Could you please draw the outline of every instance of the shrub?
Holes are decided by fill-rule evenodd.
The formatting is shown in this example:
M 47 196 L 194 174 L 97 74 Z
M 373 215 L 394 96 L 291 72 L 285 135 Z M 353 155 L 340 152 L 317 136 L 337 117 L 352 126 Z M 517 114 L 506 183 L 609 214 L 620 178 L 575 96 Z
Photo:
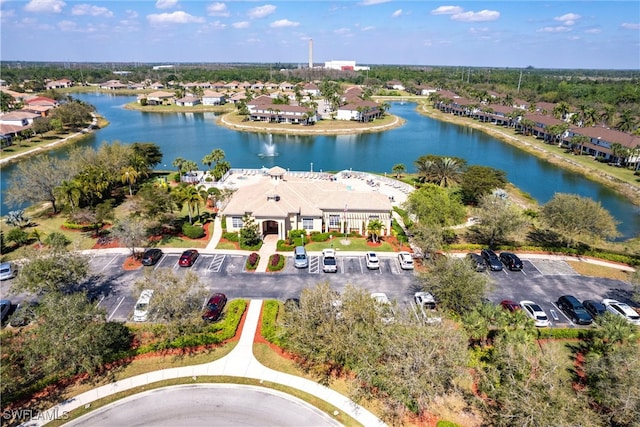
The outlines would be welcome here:
M 18 228 L 13 228 L 7 232 L 6 239 L 14 242 L 18 245 L 22 245 L 28 243 L 30 239 L 29 234 L 25 230 Z
M 195 226 L 188 223 L 184 223 L 182 227 L 182 231 L 185 236 L 192 239 L 197 239 L 203 237 L 205 233 L 203 228 L 201 227 Z
M 311 241 L 316 242 L 324 242 L 328 240 L 329 240 L 330 233 L 311 232 L 310 237 Z
M 268 271 L 279 271 L 283 269 L 285 261 L 285 257 L 280 255 L 281 254 L 274 254 L 270 256 L 268 267 Z
M 71 242 L 65 235 L 59 232 L 53 232 L 48 235 L 44 241 L 45 244 L 58 248 L 63 248 Z
M 246 270 L 255 270 L 257 267 L 260 258 L 258 253 L 254 252 L 248 256 L 246 263 L 246 267 L 245 265 Z
M 541 339 L 551 338 L 556 339 L 594 339 L 595 329 L 560 328 L 546 328 L 544 329 L 538 329 L 538 338 Z
M 100 224 L 80 224 L 68 221 L 67 221 L 63 223 L 62 227 L 66 229 L 72 230 L 85 231 L 91 231 L 102 227 L 103 224 L 99 223 Z
M 277 243 L 277 250 L 280 251 L 293 251 L 294 249 L 294 245 L 290 244 L 287 240 L 279 240 Z

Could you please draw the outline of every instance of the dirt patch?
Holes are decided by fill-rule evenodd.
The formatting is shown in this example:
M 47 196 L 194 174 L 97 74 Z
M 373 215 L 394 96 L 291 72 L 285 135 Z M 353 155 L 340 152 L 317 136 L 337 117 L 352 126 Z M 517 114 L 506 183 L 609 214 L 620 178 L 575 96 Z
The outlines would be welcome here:
M 140 259 L 134 256 L 130 256 L 125 259 L 125 260 L 123 264 L 123 270 L 128 271 L 136 270 L 142 267 L 142 263 Z

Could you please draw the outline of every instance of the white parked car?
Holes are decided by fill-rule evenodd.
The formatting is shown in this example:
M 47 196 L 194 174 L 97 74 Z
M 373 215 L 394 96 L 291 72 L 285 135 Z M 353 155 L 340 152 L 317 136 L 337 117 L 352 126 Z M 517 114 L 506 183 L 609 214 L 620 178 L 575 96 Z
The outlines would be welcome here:
M 371 296 L 375 301 L 380 312 L 383 323 L 387 324 L 393 322 L 395 319 L 395 314 L 392 307 L 391 303 L 389 299 L 385 293 L 372 293 Z
M 365 254 L 366 265 L 368 269 L 379 269 L 380 267 L 379 260 L 376 253 L 374 252 L 369 252 Z
M 133 317 L 133 321 L 139 322 L 143 322 L 148 320 L 148 314 L 150 301 L 154 291 L 150 289 L 146 289 L 142 291 L 140 296 L 135 305 Z
M 640 315 L 632 308 L 628 304 L 612 299 L 603 299 L 601 303 L 605 306 L 606 310 L 614 314 L 624 317 L 626 320 L 635 325 L 640 326 Z
M 402 270 L 413 270 L 414 268 L 414 264 L 413 259 L 411 253 L 404 251 L 402 251 L 398 253 L 398 259 Z
M 322 251 L 323 256 L 322 261 L 322 267 L 324 272 L 337 272 L 337 264 L 336 253 L 334 249 L 327 248 Z
M 435 299 L 431 293 L 425 292 L 416 292 L 414 295 L 414 301 L 417 307 L 418 312 L 426 323 L 431 324 L 436 323 L 440 323 L 443 319 L 439 316 Z
M 536 327 L 546 327 L 550 326 L 550 321 L 544 310 L 537 304 L 532 301 L 525 300 L 518 302 L 524 311 L 529 317 L 533 319 Z

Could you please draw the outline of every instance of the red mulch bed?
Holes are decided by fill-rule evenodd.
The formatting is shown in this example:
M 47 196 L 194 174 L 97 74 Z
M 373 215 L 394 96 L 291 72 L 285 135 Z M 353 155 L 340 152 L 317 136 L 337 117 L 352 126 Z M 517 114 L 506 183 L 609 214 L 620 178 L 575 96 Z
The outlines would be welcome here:
M 125 259 L 125 260 L 123 264 L 123 270 L 128 271 L 136 270 L 142 267 L 142 263 L 140 258 L 134 256 L 130 256 Z
M 107 243 L 101 244 L 97 242 L 96 242 L 92 248 L 93 249 L 117 248 L 122 247 L 117 239 L 110 239 Z

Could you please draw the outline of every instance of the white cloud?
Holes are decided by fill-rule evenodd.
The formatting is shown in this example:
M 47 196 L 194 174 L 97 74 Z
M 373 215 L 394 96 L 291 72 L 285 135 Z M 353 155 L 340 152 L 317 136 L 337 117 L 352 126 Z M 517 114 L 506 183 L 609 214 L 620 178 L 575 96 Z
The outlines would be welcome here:
M 451 18 L 453 20 L 465 22 L 473 22 L 492 21 L 496 20 L 500 17 L 500 13 L 496 11 L 486 10 L 487 9 L 476 12 L 472 12 L 472 11 L 453 14 Z
M 231 24 L 233 28 L 238 29 L 244 29 L 249 27 L 250 25 L 251 24 L 247 21 L 239 21 L 241 22 L 236 22 L 232 24 Z
M 260 6 L 249 10 L 248 14 L 249 18 L 254 19 L 263 18 L 275 12 L 276 8 L 276 6 L 272 5 L 263 5 L 265 6 Z
M 161 9 L 166 9 L 173 8 L 177 5 L 178 1 L 179 0 L 157 0 L 156 3 L 156 8 Z
M 581 17 L 580 15 L 572 13 L 568 13 L 561 16 L 555 17 L 554 16 L 554 20 L 561 22 L 564 25 L 570 26 L 575 24 L 576 20 L 580 19 Z
M 391 16 L 392 18 L 396 18 L 401 16 L 403 11 L 401 10 L 403 9 L 399 9 L 394 12 L 393 12 Z
M 101 7 L 87 4 L 81 4 L 73 7 L 72 11 L 72 15 L 84 15 L 97 16 L 112 17 L 113 13 L 105 7 Z
M 556 33 L 569 32 L 571 31 L 571 28 L 563 26 L 558 26 L 556 27 L 545 27 L 538 30 L 538 32 Z
M 272 22 L 270 25 L 271 28 L 297 27 L 301 24 L 298 22 L 293 22 L 286 19 L 282 19 Z
M 446 14 L 457 14 L 461 13 L 465 10 L 464 9 L 458 6 L 441 6 L 431 11 L 431 14 L 435 15 Z
M 386 3 L 392 0 L 363 0 L 360 4 L 364 6 L 368 6 L 385 3 Z
M 206 20 L 203 18 L 194 16 L 187 13 L 183 11 L 176 11 L 171 13 L 153 14 L 146 16 L 149 23 L 153 25 L 174 24 L 203 23 Z
M 621 24 L 622 28 L 636 30 L 640 30 L 640 24 L 638 23 L 623 23 Z
M 24 9 L 29 12 L 47 12 L 60 13 L 66 4 L 63 0 L 31 0 L 25 7 Z
M 594 28 L 586 30 L 585 29 L 585 33 L 590 34 L 598 34 L 602 32 L 602 30 L 598 28 Z
M 125 11 L 126 15 L 128 19 L 134 19 L 138 17 L 139 16 L 137 11 L 129 9 Z
M 469 29 L 469 32 L 473 34 L 482 34 L 486 33 L 490 31 L 488 27 L 473 27 Z
M 219 16 L 226 17 L 230 16 L 230 14 L 225 3 L 217 2 L 208 5 L 207 7 L 207 11 L 210 16 Z
M 334 30 L 334 33 L 340 35 L 345 35 L 350 33 L 350 29 L 348 28 L 342 27 L 344 28 L 341 28 Z
M 368 26 L 364 27 L 360 30 L 364 32 L 365 31 L 370 31 L 375 29 L 377 27 L 373 26 Z
M 423 46 L 427 47 L 431 47 L 433 44 L 431 40 L 426 40 L 423 42 Z
M 64 21 L 60 21 L 57 25 L 58 29 L 64 32 L 67 32 L 76 31 L 77 27 L 77 25 L 75 22 L 67 20 L 62 20 Z

